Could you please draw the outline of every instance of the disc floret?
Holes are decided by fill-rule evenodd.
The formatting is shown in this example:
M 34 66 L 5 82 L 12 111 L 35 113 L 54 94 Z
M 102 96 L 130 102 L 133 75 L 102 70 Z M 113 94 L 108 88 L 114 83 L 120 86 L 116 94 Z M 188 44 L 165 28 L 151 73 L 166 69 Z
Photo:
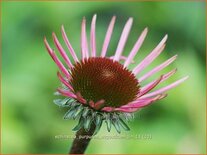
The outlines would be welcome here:
M 72 78 L 71 83 L 74 89 L 75 93 L 80 93 L 87 102 L 93 101 L 94 103 L 104 99 L 104 106 L 119 107 L 133 101 L 138 93 L 139 89 L 138 81 L 132 72 L 125 68 L 119 63 L 108 58 L 104 58 L 98 57 L 94 58 L 85 59 L 82 61 L 75 64 L 73 69 L 71 70 L 71 74 Z

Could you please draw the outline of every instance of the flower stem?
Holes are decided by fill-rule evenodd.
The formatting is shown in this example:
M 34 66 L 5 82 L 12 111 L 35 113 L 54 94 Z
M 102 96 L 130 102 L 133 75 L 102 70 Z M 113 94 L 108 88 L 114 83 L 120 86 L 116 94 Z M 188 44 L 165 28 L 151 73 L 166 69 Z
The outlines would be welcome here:
M 69 152 L 69 154 L 84 154 L 85 150 L 86 150 L 89 143 L 92 138 L 93 135 L 95 131 L 96 127 L 94 123 L 93 124 L 92 122 L 91 127 L 89 131 L 84 131 L 86 130 L 82 127 L 78 132 L 77 130 L 76 135 L 71 148 Z

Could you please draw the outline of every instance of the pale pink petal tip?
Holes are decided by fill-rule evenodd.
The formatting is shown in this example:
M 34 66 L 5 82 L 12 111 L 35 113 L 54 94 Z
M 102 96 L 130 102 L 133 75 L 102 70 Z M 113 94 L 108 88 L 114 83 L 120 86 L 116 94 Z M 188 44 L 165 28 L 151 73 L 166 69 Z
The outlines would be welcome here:
M 141 46 L 142 45 L 145 38 L 147 34 L 148 30 L 148 28 L 145 28 L 139 37 L 133 48 L 130 53 L 124 64 L 124 67 L 127 67 L 131 62 L 132 64 L 132 61 L 139 50 Z
M 161 64 L 157 66 L 145 74 L 141 77 L 139 78 L 139 82 L 141 82 L 146 79 L 153 75 L 159 71 L 163 69 L 169 65 L 173 62 L 174 62 L 175 59 L 176 61 L 177 55 L 176 55 L 172 57 Z
M 113 30 L 116 18 L 116 16 L 113 16 L 107 30 L 106 34 L 102 48 L 101 57 L 105 57 L 105 55 L 106 55 L 109 44 Z
M 120 57 L 121 56 L 126 42 L 131 28 L 133 22 L 133 18 L 130 17 L 126 23 L 122 32 L 117 48 L 115 53 L 114 60 L 115 61 L 119 61 Z
M 151 64 L 152 61 L 153 63 L 154 59 L 155 59 L 159 56 L 164 49 L 165 47 L 165 43 L 168 37 L 168 35 L 165 35 L 165 36 L 160 42 L 153 50 L 150 54 L 145 57 L 133 70 L 133 73 L 136 75 L 150 64 Z
M 88 44 L 86 32 L 86 20 L 84 16 L 83 18 L 81 28 L 82 29 L 81 32 L 81 47 L 82 59 L 87 58 L 89 57 L 88 48 Z
M 175 87 L 183 82 L 189 78 L 189 76 L 187 76 L 183 78 L 179 80 L 178 80 L 171 84 L 159 89 L 154 91 L 154 92 L 149 93 L 141 97 L 141 98 L 145 98 L 157 95 L 167 91 Z
M 78 62 L 79 61 L 77 55 L 76 55 L 74 50 L 70 42 L 69 41 L 69 40 L 67 36 L 63 25 L 61 27 L 62 36 L 67 47 L 75 62 Z
M 95 14 L 92 19 L 91 26 L 91 43 L 90 41 L 91 45 L 91 53 L 92 57 L 95 57 L 96 55 L 96 38 L 95 34 L 96 28 L 96 19 L 97 15 Z

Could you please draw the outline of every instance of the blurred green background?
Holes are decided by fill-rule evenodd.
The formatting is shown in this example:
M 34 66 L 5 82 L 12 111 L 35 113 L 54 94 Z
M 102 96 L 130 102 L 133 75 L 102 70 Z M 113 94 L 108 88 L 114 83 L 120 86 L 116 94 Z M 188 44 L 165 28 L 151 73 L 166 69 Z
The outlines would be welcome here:
M 2 2 L 1 10 L 2 16 L 2 81 L 1 86 L 2 92 L 1 96 L 2 110 L 2 153 L 67 153 L 71 144 L 71 139 L 56 139 L 55 135 L 66 135 L 71 136 L 75 134 L 71 130 L 78 121 L 61 119 L 67 109 L 62 109 L 53 104 L 55 97 L 53 93 L 60 83 L 56 75 L 57 68 L 46 51 L 43 42 L 43 37 L 46 36 L 52 47 L 55 48 L 52 39 L 51 33 L 55 31 L 61 43 L 64 43 L 61 37 L 60 28 L 63 24 L 70 40 L 79 57 L 80 57 L 80 26 L 83 15 L 87 20 L 87 30 L 89 35 L 91 18 L 95 12 L 97 15 L 97 48 L 100 53 L 106 29 L 113 14 L 117 16 L 115 27 L 109 49 L 108 56 L 113 55 L 116 48 L 119 37 L 126 21 L 130 17 L 134 17 L 134 23 L 125 48 L 124 55 L 128 55 L 137 38 L 145 27 L 148 27 L 149 31 L 144 43 L 135 59 L 137 63 L 155 47 L 167 32 L 169 36 L 165 50 L 142 74 L 163 61 L 177 53 L 179 55 L 177 61 L 159 73 L 153 76 L 150 80 L 157 78 L 161 73 L 165 73 L 174 68 L 178 68 L 178 72 L 171 78 L 162 85 L 163 86 L 173 81 L 186 75 L 191 76 L 188 80 L 168 93 L 168 97 L 150 106 L 143 109 L 137 113 L 134 121 L 129 123 L 131 130 L 130 132 L 123 132 L 121 136 L 126 136 L 137 135 L 141 137 L 137 139 L 93 139 L 86 153 L 161 153 L 165 154 L 170 153 L 205 153 L 206 149 L 206 121 L 205 117 L 206 113 L 206 106 L 205 93 L 206 95 L 205 52 L 206 48 L 205 41 L 206 28 L 205 17 L 205 2 L 71 2 Z M 117 134 L 114 129 L 109 133 L 107 133 L 105 123 L 97 136 L 113 136 Z M 151 139 L 143 138 L 144 135 L 150 135 Z

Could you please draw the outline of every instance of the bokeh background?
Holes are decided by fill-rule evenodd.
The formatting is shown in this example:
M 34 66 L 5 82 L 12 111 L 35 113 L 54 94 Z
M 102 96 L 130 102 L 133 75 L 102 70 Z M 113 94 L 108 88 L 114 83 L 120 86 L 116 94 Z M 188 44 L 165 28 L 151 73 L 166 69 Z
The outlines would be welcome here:
M 178 68 L 178 72 L 171 78 L 162 85 L 163 86 L 180 78 L 188 74 L 190 78 L 185 82 L 168 93 L 168 97 L 136 113 L 134 121 L 130 122 L 131 132 L 121 132 L 124 137 L 137 136 L 140 138 L 126 139 L 93 139 L 86 153 L 161 153 L 165 154 L 172 153 L 205 153 L 206 149 L 206 99 L 206 78 L 205 69 L 206 48 L 205 39 L 206 29 L 205 16 L 206 12 L 205 7 L 205 2 L 71 2 L 14 2 L 4 1 L 1 7 L 2 19 L 2 77 L 1 86 L 2 92 L 1 96 L 2 118 L 2 153 L 67 153 L 72 142 L 72 139 L 58 139 L 54 136 L 61 135 L 71 136 L 75 134 L 71 130 L 77 122 L 73 120 L 63 120 L 63 116 L 67 109 L 62 109 L 53 104 L 55 97 L 53 93 L 60 83 L 56 75 L 57 68 L 47 53 L 43 43 L 43 37 L 46 36 L 54 49 L 55 47 L 52 41 L 51 33 L 55 31 L 61 43 L 64 43 L 61 37 L 60 28 L 63 24 L 70 40 L 79 57 L 80 57 L 80 26 L 83 15 L 87 20 L 87 31 L 89 35 L 92 14 L 97 13 L 97 47 L 100 52 L 106 30 L 112 16 L 116 14 L 117 18 L 114 31 L 108 52 L 108 56 L 112 55 L 116 48 L 118 40 L 125 23 L 129 17 L 134 17 L 134 23 L 125 48 L 124 55 L 127 55 L 132 48 L 137 38 L 145 27 L 148 27 L 149 31 L 144 43 L 134 61 L 138 62 L 151 51 L 167 32 L 169 36 L 165 50 L 142 74 L 173 55 L 178 54 L 178 59 L 172 65 L 150 78 L 149 81 L 158 77 L 161 73 L 165 73 L 174 68 Z M 116 136 L 117 134 L 114 129 L 109 133 L 107 133 L 105 123 L 97 136 Z

